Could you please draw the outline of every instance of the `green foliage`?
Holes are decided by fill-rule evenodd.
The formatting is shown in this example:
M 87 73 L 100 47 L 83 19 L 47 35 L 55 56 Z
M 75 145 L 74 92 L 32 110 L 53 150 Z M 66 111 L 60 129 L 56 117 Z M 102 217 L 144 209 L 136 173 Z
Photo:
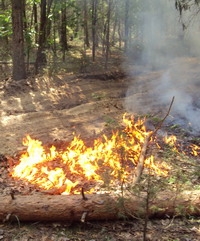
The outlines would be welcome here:
M 11 21 L 12 21 L 11 17 L 11 13 L 10 9 L 6 9 L 8 10 L 2 11 L 4 12 L 0 14 L 0 37 L 6 37 L 11 35 L 12 33 L 12 28 Z

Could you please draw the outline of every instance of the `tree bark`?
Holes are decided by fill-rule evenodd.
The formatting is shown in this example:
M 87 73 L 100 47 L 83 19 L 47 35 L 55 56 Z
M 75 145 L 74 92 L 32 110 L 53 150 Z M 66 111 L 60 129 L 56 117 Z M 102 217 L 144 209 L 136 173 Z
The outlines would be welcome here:
M 13 0 L 12 3 L 12 18 L 13 38 L 13 55 L 12 59 L 13 63 L 13 78 L 14 80 L 18 80 L 25 79 L 26 77 L 26 70 L 24 58 L 24 45 L 23 26 L 23 11 L 24 7 L 23 5 L 24 1 L 22 0 Z
M 63 57 L 65 55 L 65 51 L 68 50 L 67 37 L 66 24 L 67 26 L 67 19 L 66 10 L 67 12 L 66 2 L 63 2 L 63 4 L 61 10 L 61 19 L 60 34 L 60 41 L 63 53 Z
M 83 3 L 84 14 L 83 12 L 84 16 L 84 26 L 83 24 L 84 32 L 84 42 L 86 46 L 87 47 L 89 48 L 90 47 L 89 36 L 88 21 L 88 5 L 87 0 L 84 0 Z
M 97 20 L 97 10 L 98 0 L 92 0 L 92 58 L 93 62 L 95 62 L 96 52 L 97 38 L 96 34 Z
M 107 71 L 108 65 L 109 54 L 110 48 L 110 29 L 111 13 L 111 9 L 112 1 L 110 0 L 108 0 L 108 4 L 107 19 L 107 25 L 106 40 L 106 46 L 105 61 L 105 68 Z
M 129 27 L 130 29 L 129 22 L 129 18 L 130 4 L 130 0 L 126 0 L 125 3 L 125 20 L 124 24 L 125 32 L 125 36 L 124 47 L 124 51 L 127 55 L 128 51 L 128 47 L 129 31 Z
M 39 31 L 38 24 L 38 13 L 37 4 L 35 3 L 33 3 L 33 11 L 32 9 L 33 13 L 34 22 L 35 36 L 35 44 L 39 43 L 38 42 L 38 35 Z
M 0 221 L 5 222 L 10 220 L 23 221 L 47 221 L 51 222 L 56 221 L 67 221 L 71 222 L 80 221 L 84 222 L 94 220 L 112 220 L 127 217 L 138 217 L 142 218 L 146 216 L 145 201 L 145 195 L 138 197 L 133 196 L 122 199 L 122 197 L 114 197 L 106 194 L 70 195 L 54 195 L 39 194 L 35 195 L 8 195 L 0 196 Z M 170 193 L 167 191 L 158 194 L 157 197 L 149 202 L 148 218 L 156 217 L 159 218 L 169 216 L 185 216 L 189 215 L 196 216 L 200 216 L 200 190 L 194 191 L 185 191 L 177 195 L 177 193 Z
M 35 66 L 35 73 L 38 74 L 38 71 L 39 67 L 45 65 L 47 61 L 46 58 L 46 54 L 44 52 L 46 40 L 46 28 L 47 16 L 46 14 L 47 0 L 41 0 L 40 7 L 41 5 L 40 16 L 40 28 L 39 32 L 38 47 L 36 59 Z

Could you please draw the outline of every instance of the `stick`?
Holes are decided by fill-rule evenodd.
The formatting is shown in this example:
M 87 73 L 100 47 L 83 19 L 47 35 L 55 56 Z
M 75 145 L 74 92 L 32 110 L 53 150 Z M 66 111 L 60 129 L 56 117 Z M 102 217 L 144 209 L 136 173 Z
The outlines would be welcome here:
M 173 97 L 168 110 L 165 116 L 161 121 L 153 132 L 149 132 L 147 136 L 145 138 L 144 142 L 139 158 L 137 166 L 135 172 L 135 174 L 132 185 L 133 184 L 134 185 L 138 183 L 141 177 L 144 167 L 145 158 L 148 145 L 149 142 L 152 137 L 156 135 L 157 131 L 159 130 L 169 114 L 171 110 L 174 100 L 175 97 Z
M 165 116 L 160 122 L 156 128 L 153 132 L 151 136 L 155 136 L 157 132 L 161 127 L 166 119 L 168 117 L 172 107 L 175 97 L 173 96 L 168 110 Z
M 135 175 L 132 183 L 134 185 L 138 183 L 142 174 L 144 168 L 144 164 L 147 148 L 149 141 L 152 135 L 152 132 L 150 132 L 146 137 L 144 141 L 144 142 L 139 158 L 137 166 L 135 171 Z

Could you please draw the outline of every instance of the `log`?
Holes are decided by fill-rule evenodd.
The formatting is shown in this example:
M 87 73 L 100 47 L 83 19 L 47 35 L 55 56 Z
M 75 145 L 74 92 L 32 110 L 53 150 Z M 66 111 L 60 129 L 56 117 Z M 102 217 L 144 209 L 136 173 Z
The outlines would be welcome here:
M 113 220 L 128 217 L 145 217 L 145 197 L 128 197 L 123 199 L 123 203 L 121 197 L 111 196 L 107 194 L 92 194 L 84 195 L 55 195 L 35 194 L 33 195 L 8 195 L 0 196 L 0 222 L 4 222 L 14 220 L 19 222 L 24 221 L 45 221 L 49 222 L 60 221 L 58 222 L 65 221 L 71 222 L 78 221 L 82 221 L 82 222 L 94 220 Z M 162 218 L 169 216 L 184 216 L 189 215 L 196 216 L 200 216 L 200 190 L 194 191 L 186 191 L 179 194 L 166 192 L 161 193 L 149 203 L 149 210 L 148 214 L 149 218 L 155 217 Z

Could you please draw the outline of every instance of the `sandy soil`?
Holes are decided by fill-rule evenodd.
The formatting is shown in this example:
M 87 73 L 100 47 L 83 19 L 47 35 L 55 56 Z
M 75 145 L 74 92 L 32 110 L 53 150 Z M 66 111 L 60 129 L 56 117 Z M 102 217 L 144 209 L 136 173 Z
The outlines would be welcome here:
M 1 137 L 0 146 L 0 153 L 7 154 L 12 154 L 22 148 L 22 140 L 24 136 L 28 134 L 35 138 L 42 140 L 44 142 L 52 142 L 56 140 L 71 140 L 74 133 L 83 137 L 89 137 L 100 134 L 108 125 L 113 126 L 121 119 L 124 112 L 123 103 L 127 88 L 129 79 L 111 79 L 103 80 L 92 77 L 64 75 L 66 76 L 57 76 L 52 78 L 46 77 L 39 77 L 35 79 L 22 80 L 17 82 L 10 80 L 5 81 L 1 85 L 0 92 L 1 100 L 0 104 L 1 108 L 1 114 L 0 121 L 1 125 L 0 132 Z

